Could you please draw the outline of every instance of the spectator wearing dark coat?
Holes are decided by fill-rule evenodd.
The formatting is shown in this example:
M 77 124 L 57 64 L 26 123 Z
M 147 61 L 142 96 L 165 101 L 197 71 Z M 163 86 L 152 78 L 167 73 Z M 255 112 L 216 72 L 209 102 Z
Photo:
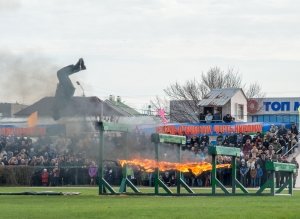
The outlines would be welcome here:
M 252 137 L 248 134 L 245 134 L 243 137 L 243 144 L 245 144 L 248 139 L 251 141 L 252 141 Z
M 295 124 L 292 124 L 291 129 L 291 133 L 297 135 L 299 134 L 298 130 Z
M 281 125 L 277 132 L 277 137 L 281 136 L 285 136 L 288 132 L 288 130 L 283 126 L 285 125 Z
M 230 114 L 226 114 L 223 118 L 223 120 L 225 123 L 229 123 L 233 121 L 233 119 L 231 115 Z
M 200 140 L 200 145 L 204 145 L 205 146 L 209 145 L 209 136 L 207 135 L 205 135 L 201 137 Z

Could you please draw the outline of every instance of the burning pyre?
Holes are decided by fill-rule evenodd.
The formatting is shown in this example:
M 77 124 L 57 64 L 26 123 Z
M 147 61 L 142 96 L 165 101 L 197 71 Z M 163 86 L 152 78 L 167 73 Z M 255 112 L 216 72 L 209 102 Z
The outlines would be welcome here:
M 140 167 L 140 169 L 146 172 L 153 172 L 157 168 L 161 171 L 176 170 L 184 173 L 191 172 L 195 175 L 197 176 L 206 171 L 212 170 L 212 164 L 207 162 L 193 162 L 181 163 L 177 163 L 162 161 L 157 162 L 157 161 L 149 159 L 134 159 L 130 160 L 119 160 L 121 166 L 127 165 Z M 215 166 L 217 167 L 215 168 L 230 168 L 231 164 L 219 164 Z

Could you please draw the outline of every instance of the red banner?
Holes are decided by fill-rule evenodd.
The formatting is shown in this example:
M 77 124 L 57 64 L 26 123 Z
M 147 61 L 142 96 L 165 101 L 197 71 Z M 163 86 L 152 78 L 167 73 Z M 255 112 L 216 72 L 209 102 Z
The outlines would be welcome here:
M 189 126 L 181 125 L 169 125 L 157 127 L 156 130 L 157 133 L 169 134 L 178 135 L 199 135 L 203 134 L 208 135 L 217 135 L 219 132 L 224 133 L 232 133 L 230 132 L 239 133 L 251 133 L 262 132 L 262 124 L 252 124 L 246 123 L 246 124 L 218 125 L 187 125 Z
M 13 135 L 16 136 L 32 136 L 30 137 L 37 136 L 41 136 L 46 135 L 46 129 L 44 128 L 35 127 L 29 128 L 13 128 L 9 127 L 11 128 L 0 128 L 0 135 L 5 136 Z

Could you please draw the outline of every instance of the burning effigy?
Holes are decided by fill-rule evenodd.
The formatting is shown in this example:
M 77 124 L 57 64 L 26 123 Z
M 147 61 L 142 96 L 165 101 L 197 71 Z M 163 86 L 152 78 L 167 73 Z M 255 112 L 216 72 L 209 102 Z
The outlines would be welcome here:
M 53 119 L 57 121 L 60 117 L 60 111 L 65 108 L 67 104 L 68 104 L 75 92 L 75 88 L 72 83 L 72 82 L 69 77 L 70 75 L 80 71 L 86 69 L 86 67 L 82 58 L 80 58 L 76 64 L 69 65 L 64 67 L 58 71 L 57 70 L 57 75 L 59 83 L 58 84 L 56 90 L 53 107 Z

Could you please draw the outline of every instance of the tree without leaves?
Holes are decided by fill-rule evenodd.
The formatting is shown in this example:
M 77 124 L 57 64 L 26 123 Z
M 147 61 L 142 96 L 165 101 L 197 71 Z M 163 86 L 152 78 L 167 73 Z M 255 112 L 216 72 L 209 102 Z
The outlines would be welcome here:
M 249 101 L 250 100 L 254 98 L 261 98 L 265 97 L 265 93 L 263 91 L 262 93 L 262 88 L 260 84 L 257 83 L 259 82 L 252 82 L 254 83 L 250 83 L 247 90 L 246 91 L 246 95 Z M 260 107 L 256 108 L 256 111 L 260 111 L 262 109 L 263 105 L 262 102 L 264 101 L 261 99 L 256 99 L 256 101 Z M 248 103 L 248 108 L 248 112 L 252 112 L 249 109 L 251 109 L 251 104 Z
M 177 82 L 164 89 L 165 94 L 170 101 L 169 105 L 173 105 L 178 104 L 174 107 L 170 106 L 171 110 L 169 116 L 172 117 L 172 121 L 177 121 L 182 122 L 187 121 L 196 122 L 200 121 L 198 116 L 199 112 L 198 102 L 202 99 L 213 89 L 228 88 L 239 88 L 241 87 L 246 90 L 246 96 L 249 98 L 260 97 L 264 97 L 261 87 L 257 82 L 251 83 L 247 89 L 245 85 L 242 85 L 242 77 L 239 72 L 233 70 L 233 68 L 229 68 L 226 72 L 222 71 L 219 67 L 212 67 L 206 74 L 202 73 L 200 82 L 195 79 L 187 81 L 182 85 Z M 156 100 L 150 102 L 154 109 L 159 109 L 155 107 L 163 108 L 166 110 L 170 108 L 166 104 L 162 104 L 159 98 L 156 98 Z
M 207 88 L 201 84 L 200 84 L 195 80 L 190 80 L 186 81 L 184 85 L 181 85 L 177 82 L 164 90 L 165 94 L 169 99 L 173 100 L 171 103 L 165 99 L 158 98 L 157 96 L 155 100 L 151 101 L 151 105 L 152 105 L 154 109 L 164 108 L 166 112 L 170 112 L 170 104 L 174 104 L 179 101 L 181 107 L 172 113 L 173 120 L 177 121 L 182 118 L 187 121 L 193 121 L 195 122 L 199 120 L 195 115 L 195 113 L 198 109 L 197 104 L 200 100 L 199 97 L 203 98 L 208 92 Z
M 150 101 L 150 103 L 153 109 L 157 110 L 159 109 L 163 109 L 167 112 L 171 111 L 170 110 L 169 104 L 169 100 L 168 100 L 165 98 L 163 99 L 157 96 L 156 95 L 155 99 Z M 151 113 L 153 113 L 152 111 Z
M 254 83 L 250 83 L 246 92 L 246 95 L 248 99 L 255 98 L 262 98 L 266 95 L 264 94 L 266 93 L 262 92 L 262 88 L 260 84 L 257 83 L 259 82 L 252 82 Z
M 235 88 L 242 87 L 242 79 L 241 75 L 237 72 L 235 72 L 233 68 L 229 68 L 227 72 L 222 71 L 221 69 L 217 67 L 212 67 L 206 74 L 202 73 L 201 78 L 202 79 L 202 83 L 209 91 L 213 89 L 228 88 Z

